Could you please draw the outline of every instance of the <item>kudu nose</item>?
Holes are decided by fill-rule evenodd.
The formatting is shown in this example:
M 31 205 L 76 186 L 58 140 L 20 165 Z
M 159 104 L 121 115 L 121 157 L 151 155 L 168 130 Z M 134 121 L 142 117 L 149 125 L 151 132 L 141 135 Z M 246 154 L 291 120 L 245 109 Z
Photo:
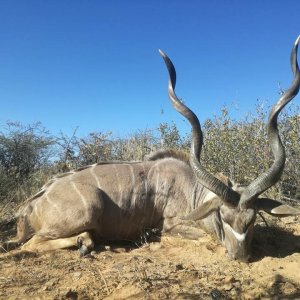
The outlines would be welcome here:
M 240 261 L 245 263 L 249 263 L 251 259 L 251 255 L 244 255 L 229 253 L 227 250 L 227 256 L 232 259 L 235 260 Z
M 234 260 L 237 260 L 245 263 L 249 263 L 251 258 L 251 256 L 249 255 L 245 256 L 236 256 L 235 255 Z

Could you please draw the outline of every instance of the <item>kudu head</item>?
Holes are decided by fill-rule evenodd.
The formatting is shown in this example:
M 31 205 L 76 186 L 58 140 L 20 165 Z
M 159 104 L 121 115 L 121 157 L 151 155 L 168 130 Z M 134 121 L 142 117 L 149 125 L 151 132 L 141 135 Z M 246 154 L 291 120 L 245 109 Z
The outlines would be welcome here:
M 228 186 L 206 170 L 202 165 L 200 159 L 201 150 L 203 142 L 203 136 L 200 124 L 197 116 L 175 95 L 176 73 L 174 66 L 169 58 L 160 50 L 162 56 L 168 69 L 169 75 L 168 93 L 174 108 L 188 120 L 192 127 L 192 132 L 190 158 L 190 164 L 198 181 L 205 187 L 214 193 L 216 197 L 207 202 L 203 203 L 187 216 L 183 219 L 196 221 L 204 218 L 215 212 L 219 222 L 219 236 L 231 258 L 243 261 L 248 261 L 250 257 L 250 253 L 256 215 L 259 210 L 264 211 L 272 215 L 281 217 L 299 214 L 299 210 L 272 199 L 258 197 L 264 192 L 275 184 L 280 178 L 284 168 L 285 162 L 285 151 L 280 138 L 277 126 L 277 119 L 280 112 L 298 93 L 300 84 L 300 74 L 297 59 L 297 52 L 300 36 L 299 36 L 296 41 L 292 50 L 291 57 L 291 63 L 294 79 L 290 87 L 280 98 L 270 111 L 267 127 L 268 140 L 274 157 L 274 161 L 270 168 L 258 177 L 247 186 L 242 189 L 235 188 L 235 186 Z

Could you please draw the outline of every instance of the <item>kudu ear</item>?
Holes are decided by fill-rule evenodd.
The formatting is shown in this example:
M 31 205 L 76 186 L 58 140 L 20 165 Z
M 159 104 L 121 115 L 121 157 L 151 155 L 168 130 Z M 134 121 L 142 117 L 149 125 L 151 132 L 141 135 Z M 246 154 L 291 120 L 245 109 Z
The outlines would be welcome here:
M 209 215 L 215 211 L 222 205 L 222 201 L 217 197 L 214 198 L 204 203 L 203 203 L 194 210 L 191 213 L 184 217 L 181 217 L 182 220 L 187 220 L 196 221 L 205 218 Z
M 276 200 L 267 198 L 257 198 L 255 201 L 255 206 L 257 210 L 261 210 L 271 215 L 279 217 L 284 217 L 296 215 L 300 215 L 300 210 L 296 208 L 286 205 Z

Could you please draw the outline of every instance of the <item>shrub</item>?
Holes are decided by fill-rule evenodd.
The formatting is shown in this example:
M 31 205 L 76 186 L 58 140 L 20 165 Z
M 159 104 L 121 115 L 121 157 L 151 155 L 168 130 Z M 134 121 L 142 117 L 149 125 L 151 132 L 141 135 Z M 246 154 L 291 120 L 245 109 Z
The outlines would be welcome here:
M 39 123 L 26 126 L 16 123 L 8 122 L 4 130 L 0 134 L 0 200 L 4 203 L 24 199 L 39 189 L 53 172 L 65 172 L 78 167 L 103 161 L 115 160 L 134 161 L 143 160 L 146 154 L 161 148 L 173 148 L 188 151 L 190 147 L 190 135 L 182 135 L 175 123 L 160 123 L 157 129 L 140 130 L 126 137 L 114 137 L 112 133 L 95 132 L 80 138 L 76 136 L 76 129 L 71 137 L 61 134 L 56 138 L 52 137 L 46 129 Z M 212 173 L 222 172 L 230 177 L 235 181 L 245 184 L 249 183 L 263 172 L 269 168 L 273 161 L 273 157 L 270 151 L 265 130 L 268 108 L 261 104 L 258 104 L 254 113 L 250 113 L 243 119 L 236 120 L 231 117 L 228 108 L 224 107 L 219 115 L 207 120 L 203 123 L 204 143 L 201 158 L 203 165 Z M 291 201 L 300 198 L 300 168 L 300 124 L 299 107 L 291 106 L 281 114 L 279 126 L 283 142 L 286 149 L 287 159 L 281 182 L 267 192 L 269 196 L 280 198 Z

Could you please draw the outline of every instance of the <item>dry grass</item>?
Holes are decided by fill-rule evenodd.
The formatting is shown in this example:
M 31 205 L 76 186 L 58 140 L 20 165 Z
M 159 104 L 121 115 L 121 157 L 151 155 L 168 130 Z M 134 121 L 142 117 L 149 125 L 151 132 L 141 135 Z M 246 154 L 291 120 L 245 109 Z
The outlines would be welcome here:
M 197 241 L 186 240 L 178 237 L 165 237 L 159 242 L 148 243 L 141 247 L 130 245 L 123 245 L 111 244 L 104 249 L 99 247 L 89 258 L 80 259 L 77 250 L 63 250 L 37 255 L 30 253 L 19 253 L 15 251 L 0 255 L 1 272 L 0 281 L 0 299 L 27 299 L 31 298 L 48 299 L 213 299 L 211 295 L 216 295 L 217 299 L 296 299 L 300 297 L 300 231 L 299 220 L 291 217 L 273 224 L 268 228 L 261 222 L 256 227 L 256 237 L 254 243 L 254 262 L 247 264 L 229 260 L 225 254 L 224 248 L 209 236 L 204 234 L 202 238 Z

